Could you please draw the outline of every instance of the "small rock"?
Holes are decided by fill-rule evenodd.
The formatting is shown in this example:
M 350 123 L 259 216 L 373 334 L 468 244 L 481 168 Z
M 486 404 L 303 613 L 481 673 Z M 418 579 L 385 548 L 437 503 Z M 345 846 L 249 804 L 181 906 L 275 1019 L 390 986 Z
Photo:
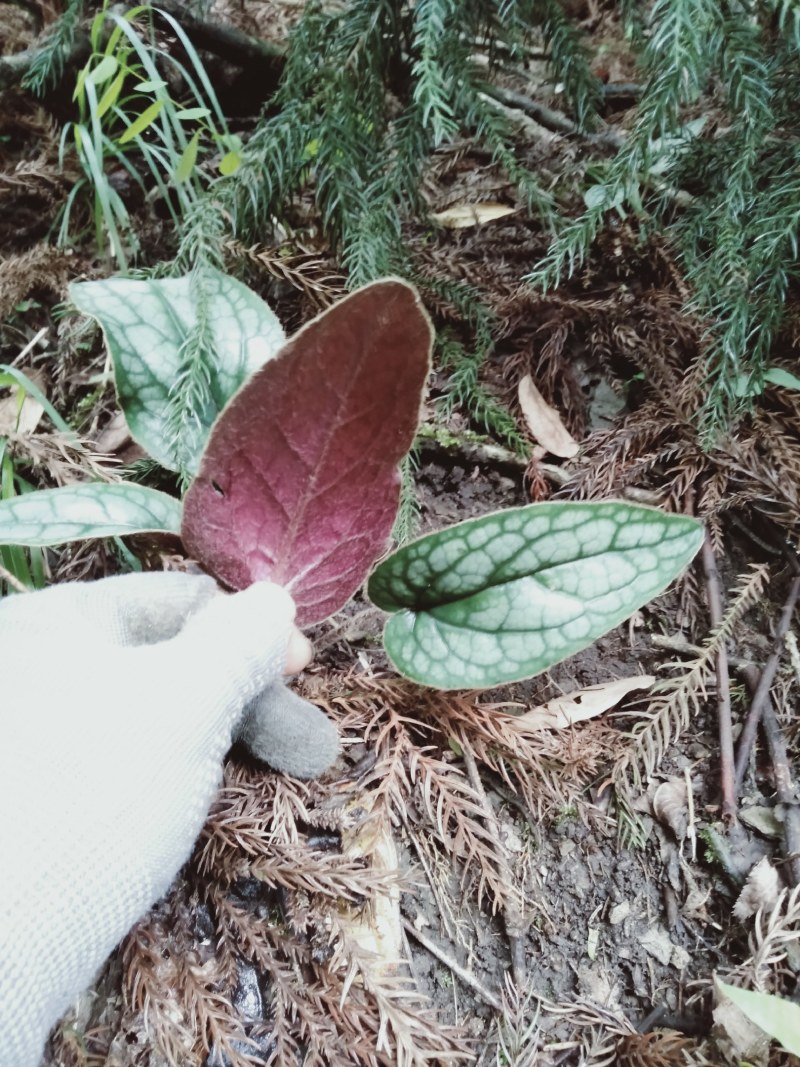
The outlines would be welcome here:
M 610 909 L 608 919 L 610 925 L 614 926 L 618 925 L 624 921 L 630 913 L 631 909 L 628 901 L 623 901 Z
M 684 970 L 688 965 L 691 959 L 690 953 L 682 947 L 678 946 L 673 946 L 671 958 L 670 962 L 672 966 L 679 970 Z
M 641 936 L 640 943 L 647 953 L 666 966 L 670 963 L 674 948 L 665 929 L 660 926 L 653 926 Z
M 251 1022 L 261 1021 L 264 1017 L 264 1005 L 256 969 L 250 966 L 242 964 L 239 969 L 238 983 L 233 999 L 233 1003 L 241 1017 L 246 1021 Z

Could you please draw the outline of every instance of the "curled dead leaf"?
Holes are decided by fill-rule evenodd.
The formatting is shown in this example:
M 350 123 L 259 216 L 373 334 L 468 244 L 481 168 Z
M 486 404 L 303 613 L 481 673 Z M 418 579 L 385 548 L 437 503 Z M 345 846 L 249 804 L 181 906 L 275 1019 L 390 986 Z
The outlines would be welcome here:
M 747 878 L 745 885 L 735 903 L 733 910 L 734 916 L 740 919 L 746 919 L 753 915 L 760 909 L 771 911 L 777 902 L 781 889 L 780 879 L 777 870 L 771 863 L 768 857 L 764 856 L 752 869 Z
M 515 719 L 516 724 L 529 729 L 563 729 L 575 723 L 593 718 L 614 707 L 631 691 L 650 688 L 654 683 L 656 678 L 646 675 L 638 675 L 630 677 L 618 679 L 585 688 L 554 699 L 545 704 L 533 708 Z
M 686 836 L 689 821 L 688 810 L 688 802 L 686 782 L 683 778 L 672 778 L 660 784 L 653 795 L 652 804 L 653 813 L 660 822 L 671 830 L 680 843 Z
M 518 393 L 520 406 L 532 436 L 547 452 L 562 458 L 570 458 L 576 455 L 579 450 L 579 446 L 564 425 L 558 412 L 546 402 L 528 374 L 519 381 Z
M 122 411 L 117 411 L 105 426 L 98 434 L 95 440 L 95 447 L 98 452 L 108 454 L 114 454 L 132 441 L 131 434 Z
M 463 204 L 454 205 L 441 212 L 431 214 L 432 219 L 445 228 L 455 229 L 466 228 L 490 222 L 514 213 L 516 209 L 500 203 L 490 202 L 485 203 Z

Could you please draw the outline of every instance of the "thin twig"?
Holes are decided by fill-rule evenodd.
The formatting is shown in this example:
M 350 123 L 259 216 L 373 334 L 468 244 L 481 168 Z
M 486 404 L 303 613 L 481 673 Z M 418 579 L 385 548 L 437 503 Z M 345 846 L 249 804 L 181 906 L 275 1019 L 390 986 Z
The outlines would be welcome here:
M 780 803 L 784 805 L 783 829 L 787 864 L 794 887 L 800 884 L 800 814 L 796 787 L 789 762 L 785 741 L 772 701 L 768 694 L 763 701 L 763 726 L 773 765 L 776 794 Z M 760 687 L 759 672 L 753 664 L 746 664 L 739 669 L 754 698 Z
M 461 748 L 467 776 L 474 791 L 480 798 L 486 824 L 491 833 L 494 843 L 494 849 L 502 879 L 508 888 L 508 896 L 504 904 L 503 913 L 504 923 L 509 944 L 513 977 L 516 988 L 525 989 L 527 984 L 524 938 L 526 926 L 522 912 L 520 897 L 495 813 L 486 795 L 472 750 L 462 743 Z
M 620 149 L 625 140 L 625 135 L 616 130 L 608 128 L 596 133 L 582 131 L 568 116 L 522 94 L 499 86 L 492 86 L 486 89 L 485 93 L 506 108 L 521 111 L 531 116 L 535 121 L 546 129 L 562 135 L 577 135 L 589 143 Z
M 725 823 L 734 823 L 737 818 L 737 796 L 734 777 L 734 755 L 731 714 L 729 673 L 726 648 L 720 643 L 716 658 L 718 720 L 720 757 L 721 814 Z M 707 593 L 711 623 L 713 628 L 720 626 L 723 618 L 721 587 L 716 560 L 709 536 L 707 533 L 702 546 L 702 557 L 707 586 Z
M 470 972 L 442 950 L 438 945 L 419 931 L 405 916 L 402 921 L 404 930 L 427 951 L 453 972 L 453 974 L 474 991 L 490 1006 L 499 1012 L 503 1011 L 502 1000 Z
M 785 636 L 790 626 L 800 591 L 800 576 L 794 578 L 776 630 L 772 649 L 761 674 L 757 688 L 753 696 L 750 709 L 741 734 L 735 768 L 735 786 L 737 794 L 739 793 L 755 739 L 763 708 L 776 674 L 783 646 Z
M 416 444 L 420 450 L 462 457 L 468 462 L 481 463 L 491 466 L 499 464 L 524 469 L 528 466 L 528 458 L 511 451 L 491 441 L 486 440 L 475 434 L 473 438 L 467 434 L 456 435 L 448 432 L 446 436 L 440 433 L 439 428 L 432 424 L 424 423 L 418 429 Z M 549 468 L 546 473 L 551 473 Z

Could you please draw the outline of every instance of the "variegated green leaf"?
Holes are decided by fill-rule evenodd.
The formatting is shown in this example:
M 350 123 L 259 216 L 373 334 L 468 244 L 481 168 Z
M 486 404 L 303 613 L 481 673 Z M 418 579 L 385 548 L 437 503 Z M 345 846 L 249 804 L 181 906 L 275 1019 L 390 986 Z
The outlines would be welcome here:
M 183 437 L 177 442 L 169 425 L 171 391 L 179 378 L 183 365 L 182 349 L 198 321 L 188 275 L 175 279 L 133 279 L 117 278 L 72 284 L 69 291 L 79 310 L 98 319 L 114 364 L 117 393 L 132 435 L 160 464 L 177 471 L 181 466 L 180 457 L 190 457 L 182 464 L 191 474 L 197 467 L 212 424 L 232 394 L 277 351 L 284 342 L 284 333 L 276 316 L 264 301 L 243 284 L 219 271 L 209 269 L 206 283 L 209 299 L 207 314 L 214 350 L 207 354 L 208 404 L 197 422 L 187 419 L 180 431 Z
M 701 545 L 704 530 L 696 520 L 622 502 L 596 503 L 545 503 L 510 509 L 458 524 L 410 543 L 382 563 L 369 579 L 368 595 L 379 608 L 394 613 L 385 626 L 384 641 L 391 660 L 402 673 L 419 682 L 444 689 L 490 686 L 535 675 L 590 644 L 664 589 L 686 567 Z
M 180 502 L 167 494 L 135 484 L 121 483 L 91 483 L 29 493 L 0 502 L 0 545 L 48 546 L 81 539 L 119 536 L 149 531 L 179 534 L 182 510 Z

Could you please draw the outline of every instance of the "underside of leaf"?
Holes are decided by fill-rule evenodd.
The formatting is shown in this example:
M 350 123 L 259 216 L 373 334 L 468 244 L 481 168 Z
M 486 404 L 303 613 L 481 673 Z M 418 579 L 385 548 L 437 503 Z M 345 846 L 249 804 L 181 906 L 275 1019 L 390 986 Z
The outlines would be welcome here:
M 296 600 L 300 625 L 319 621 L 342 607 L 366 576 L 372 563 L 386 548 L 399 499 L 399 463 L 412 444 L 430 364 L 432 329 L 414 288 L 403 281 L 388 279 L 363 287 L 308 324 L 236 394 L 215 424 L 198 474 L 184 501 L 183 538 L 187 551 L 229 588 L 242 588 L 262 578 L 284 585 Z
M 395 613 L 386 624 L 384 639 L 388 654 L 400 672 L 417 681 L 443 689 L 485 687 L 533 676 L 581 649 L 626 618 L 668 585 L 690 561 L 702 542 L 702 527 L 693 519 L 620 502 L 597 503 L 547 503 L 515 508 L 464 522 L 411 543 L 382 563 L 369 579 L 368 595 L 379 608 Z

